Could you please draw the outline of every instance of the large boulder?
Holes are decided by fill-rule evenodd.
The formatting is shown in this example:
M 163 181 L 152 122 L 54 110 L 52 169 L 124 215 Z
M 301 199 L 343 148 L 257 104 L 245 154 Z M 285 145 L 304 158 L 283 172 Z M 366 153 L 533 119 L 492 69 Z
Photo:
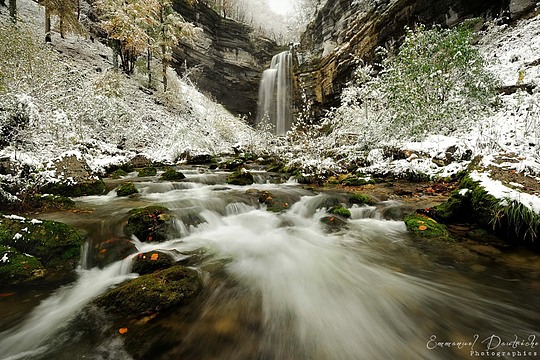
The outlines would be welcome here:
M 175 217 L 166 207 L 156 205 L 148 207 L 129 210 L 129 216 L 126 228 L 127 232 L 136 236 L 140 241 L 147 242 L 161 242 L 166 240 L 171 231 L 173 231 L 173 220 Z
M 47 164 L 47 170 L 53 172 L 56 180 L 48 182 L 41 187 L 42 193 L 54 194 L 69 197 L 75 197 L 91 195 L 100 195 L 104 193 L 105 189 L 105 185 L 101 179 L 93 174 L 87 163 L 81 155 L 77 153 L 67 153 Z
M 81 231 L 69 225 L 58 222 L 45 220 L 29 219 L 14 215 L 0 217 L 0 245 L 12 247 L 22 254 L 26 254 L 36 257 L 47 269 L 54 270 L 65 270 L 74 269 L 79 262 L 81 246 L 85 236 Z
M 34 280 L 42 277 L 46 274 L 46 270 L 36 257 L 22 253 L 13 247 L 10 246 L 0 245 L 0 288 L 6 286 L 13 285 Z
M 122 284 L 104 294 L 96 299 L 95 303 L 99 306 L 103 307 L 107 311 L 116 314 L 133 317 L 138 317 L 150 314 L 186 304 L 193 300 L 202 288 L 202 281 L 197 271 L 183 266 L 175 266 L 170 268 L 142 276 Z

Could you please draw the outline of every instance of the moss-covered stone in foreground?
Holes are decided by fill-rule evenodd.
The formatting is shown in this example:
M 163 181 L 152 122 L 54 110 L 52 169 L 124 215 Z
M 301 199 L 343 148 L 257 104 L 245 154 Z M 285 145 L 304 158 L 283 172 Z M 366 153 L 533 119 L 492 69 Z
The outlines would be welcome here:
M 139 193 L 138 189 L 135 186 L 133 182 L 129 181 L 122 184 L 116 189 L 117 195 L 118 196 L 122 197 L 126 197 L 133 194 Z
M 141 241 L 153 241 L 158 242 L 165 241 L 170 230 L 172 230 L 172 222 L 174 215 L 170 212 L 168 208 L 159 205 L 149 206 L 150 207 L 131 209 L 128 214 L 130 215 L 126 228 L 127 232 L 136 236 Z
M 334 207 L 329 208 L 327 212 L 330 214 L 337 215 L 345 218 L 349 218 L 351 217 L 351 213 L 350 210 L 342 206 L 334 206 Z
M 449 240 L 451 239 L 448 231 L 444 225 L 438 223 L 433 219 L 424 215 L 416 214 L 411 215 L 405 216 L 404 221 L 409 231 L 419 236 L 426 238 L 435 238 L 443 240 Z
M 30 255 L 21 253 L 14 248 L 9 246 L 0 245 L 0 287 L 19 284 L 20 283 L 42 278 L 46 273 L 45 269 L 38 259 Z
M 199 275 L 196 270 L 180 266 L 175 266 L 168 269 L 145 275 L 122 284 L 114 289 L 110 290 L 95 301 L 97 305 L 103 307 L 110 312 L 127 316 L 136 317 L 168 309 L 174 307 L 186 304 L 193 300 L 200 291 L 202 287 L 202 282 Z
M 0 217 L 0 245 L 10 246 L 16 249 L 21 253 L 34 256 L 48 269 L 73 269 L 79 262 L 81 245 L 85 237 L 83 233 L 77 229 L 69 225 L 58 222 L 45 220 L 31 220 L 15 217 Z

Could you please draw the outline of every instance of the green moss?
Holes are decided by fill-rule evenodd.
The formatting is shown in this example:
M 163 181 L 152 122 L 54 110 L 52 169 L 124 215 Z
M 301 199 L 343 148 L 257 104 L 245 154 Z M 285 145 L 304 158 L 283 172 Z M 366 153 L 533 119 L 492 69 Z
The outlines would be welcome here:
M 14 248 L 9 246 L 0 245 L 0 287 L 18 284 L 24 282 L 31 281 L 43 277 L 46 273 L 45 269 L 38 259 L 32 256 L 21 253 Z
M 0 244 L 7 246 L 12 246 L 22 253 L 26 253 L 34 256 L 49 269 L 59 269 L 72 268 L 77 264 L 80 257 L 80 249 L 85 236 L 81 231 L 69 225 L 58 222 L 45 220 L 41 221 L 17 220 L 2 218 L 0 221 Z
M 106 188 L 105 183 L 100 179 L 96 180 L 74 184 L 66 182 L 62 182 L 52 183 L 47 184 L 41 188 L 41 192 L 44 193 L 64 196 L 65 197 L 75 197 L 95 195 L 102 195 Z
M 405 216 L 404 221 L 408 230 L 413 233 L 424 238 L 435 238 L 445 240 L 449 240 L 451 239 L 447 229 L 444 225 L 440 224 L 433 219 L 426 216 L 417 214 Z
M 125 197 L 139 192 L 135 186 L 133 182 L 129 181 L 122 184 L 118 187 L 116 191 L 118 196 L 123 197 Z
M 63 196 L 55 195 L 35 195 L 26 200 L 25 203 L 29 206 L 33 208 L 48 209 L 71 209 L 75 208 L 75 202 L 71 199 L 67 197 Z
M 146 167 L 141 169 L 140 169 L 138 173 L 138 177 L 142 177 L 155 176 L 157 173 L 157 169 L 153 167 Z
M 171 181 L 178 181 L 186 178 L 186 176 L 181 172 L 179 172 L 173 169 L 168 169 L 161 175 L 160 180 Z
M 250 185 L 254 183 L 255 181 L 252 174 L 248 171 L 243 171 L 243 168 L 240 168 L 239 170 L 235 172 L 228 176 L 227 181 L 228 184 L 237 185 Z
M 466 216 L 470 216 L 470 191 L 468 191 L 463 195 L 459 194 L 461 190 L 454 190 L 447 201 L 433 208 L 434 212 L 433 217 L 437 220 L 445 223 L 449 222 L 454 221 L 466 220 Z
M 114 171 L 110 174 L 110 177 L 113 179 L 118 179 L 120 178 L 128 175 L 128 173 L 122 169 L 118 169 Z
M 349 218 L 351 217 L 351 213 L 348 209 L 341 206 L 336 206 L 331 208 L 327 211 L 327 212 L 331 214 L 340 216 L 345 218 Z
M 196 270 L 180 266 L 175 266 L 168 269 L 159 271 L 151 274 L 141 276 L 105 293 L 105 294 L 96 299 L 95 303 L 110 312 L 127 316 L 138 317 L 147 314 L 157 312 L 186 304 L 192 301 L 202 288 L 202 282 Z
M 352 204 L 365 205 L 375 205 L 376 203 L 374 199 L 367 195 L 361 194 L 359 193 L 355 193 L 349 196 L 349 202 Z
M 154 241 L 158 242 L 166 240 L 169 233 L 172 229 L 172 220 L 174 217 L 166 207 L 156 205 L 143 208 L 139 208 L 130 210 L 126 229 L 128 233 L 133 234 L 141 241 Z

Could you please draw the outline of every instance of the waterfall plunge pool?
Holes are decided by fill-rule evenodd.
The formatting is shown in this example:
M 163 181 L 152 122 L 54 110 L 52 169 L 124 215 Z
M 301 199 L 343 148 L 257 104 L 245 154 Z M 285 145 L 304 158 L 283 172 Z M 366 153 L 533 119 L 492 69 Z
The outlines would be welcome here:
M 497 262 L 487 261 L 478 264 L 477 257 L 449 254 L 442 246 L 412 238 L 406 231 L 404 223 L 388 215 L 406 206 L 397 202 L 386 202 L 373 207 L 353 207 L 351 217 L 342 228 L 329 230 L 321 220 L 325 215 L 325 204 L 341 200 L 340 194 L 319 194 L 291 183 L 278 185 L 264 183 L 264 173 L 259 178 L 261 183 L 246 187 L 225 185 L 226 174 L 213 172 L 186 172 L 187 179 L 179 183 L 159 182 L 155 179 L 133 179 L 142 196 L 134 198 L 118 198 L 115 194 L 77 199 L 78 208 L 88 211 L 48 213 L 42 217 L 76 225 L 89 231 L 87 250 L 75 277 L 68 282 L 14 288 L 14 295 L 0 298 L 0 359 L 269 359 L 350 360 L 407 359 L 489 359 L 538 358 L 540 354 L 539 304 L 540 300 L 538 273 L 519 272 L 501 267 Z M 134 240 L 141 252 L 162 250 L 185 254 L 203 250 L 206 255 L 189 264 L 199 271 L 204 280 L 203 291 L 192 304 L 143 318 L 124 318 L 110 315 L 92 304 L 92 300 L 110 288 L 137 276 L 131 272 L 131 257 L 96 268 L 89 259 L 94 246 L 114 236 L 122 236 L 129 209 L 154 204 L 165 205 L 180 218 L 177 234 L 164 243 L 144 243 Z M 266 190 L 289 199 L 291 208 L 280 213 L 268 212 L 247 189 Z M 192 224 L 182 221 L 188 213 L 200 220 Z M 129 329 L 124 335 L 118 332 L 119 328 Z

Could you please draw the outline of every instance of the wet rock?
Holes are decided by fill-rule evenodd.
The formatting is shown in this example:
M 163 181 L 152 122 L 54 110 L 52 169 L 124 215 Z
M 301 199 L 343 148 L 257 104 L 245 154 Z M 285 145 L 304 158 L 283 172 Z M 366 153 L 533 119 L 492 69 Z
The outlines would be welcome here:
M 48 269 L 72 269 L 77 265 L 80 255 L 80 249 L 85 236 L 82 232 L 71 226 L 59 222 L 44 220 L 28 219 L 21 217 L 12 215 L 8 216 L 0 217 L 0 245 L 10 246 L 22 253 L 34 256 Z
M 125 170 L 121 169 L 116 169 L 118 170 L 114 170 L 110 175 L 111 178 L 114 179 L 118 179 L 122 177 L 127 176 L 128 174 Z
M 95 249 L 94 262 L 96 266 L 103 267 L 112 263 L 123 259 L 132 254 L 136 253 L 138 248 L 133 244 L 129 238 L 122 237 L 120 238 L 112 238 L 105 241 L 96 245 Z
M 56 209 L 71 209 L 75 208 L 75 202 L 70 198 L 62 196 L 56 195 L 35 195 L 25 200 L 25 204 L 32 208 L 39 209 L 47 210 Z
M 147 242 L 161 242 L 167 240 L 167 236 L 173 229 L 172 221 L 176 217 L 165 207 L 156 205 L 143 208 L 139 208 L 130 210 L 126 231 L 131 234 L 134 234 L 140 241 Z
M 23 254 L 11 246 L 0 245 L 0 288 L 5 286 L 14 285 L 44 277 L 46 273 L 45 269 L 38 259 L 33 256 L 27 254 Z
M 116 189 L 117 195 L 117 196 L 122 197 L 130 196 L 131 195 L 137 193 L 139 193 L 138 189 L 135 187 L 134 183 L 130 181 L 131 182 L 126 182 L 122 184 Z
M 144 177 L 155 176 L 157 173 L 157 169 L 153 167 L 146 167 L 141 169 L 140 169 L 138 173 L 138 177 Z
M 122 168 L 128 172 L 133 170 L 133 168 L 141 168 L 148 167 L 152 165 L 152 160 L 151 160 L 146 156 L 142 154 L 137 154 L 137 155 L 130 159 L 128 166 L 129 169 Z
M 337 232 L 347 228 L 348 224 L 346 219 L 341 217 L 342 216 L 334 215 L 328 215 L 321 218 L 320 221 L 325 227 L 328 232 Z
M 177 181 L 185 179 L 187 177 L 181 172 L 177 171 L 173 169 L 168 169 L 161 175 L 160 180 L 171 181 Z
M 277 213 L 289 209 L 291 204 L 289 200 L 285 198 L 277 197 L 273 194 L 267 191 L 262 191 L 258 196 L 258 201 L 266 205 L 266 210 Z
M 134 258 L 133 263 L 132 271 L 141 275 L 145 275 L 164 269 L 169 268 L 175 264 L 174 259 L 170 255 L 160 251 L 154 251 L 152 252 L 140 253 Z
M 255 181 L 253 175 L 248 171 L 243 168 L 240 168 L 239 170 L 235 172 L 228 176 L 227 180 L 226 180 L 228 184 L 235 185 L 252 185 Z
M 188 154 L 187 157 L 187 164 L 196 165 L 201 165 L 213 163 L 215 162 L 215 160 L 213 156 L 209 154 Z
M 192 269 L 181 266 L 175 266 L 168 269 L 158 271 L 151 274 L 141 276 L 118 286 L 117 288 L 110 290 L 95 300 L 96 305 L 103 307 L 107 311 L 116 314 L 133 317 L 138 317 L 165 310 L 187 304 L 195 298 L 202 288 L 202 282 L 197 271 Z

